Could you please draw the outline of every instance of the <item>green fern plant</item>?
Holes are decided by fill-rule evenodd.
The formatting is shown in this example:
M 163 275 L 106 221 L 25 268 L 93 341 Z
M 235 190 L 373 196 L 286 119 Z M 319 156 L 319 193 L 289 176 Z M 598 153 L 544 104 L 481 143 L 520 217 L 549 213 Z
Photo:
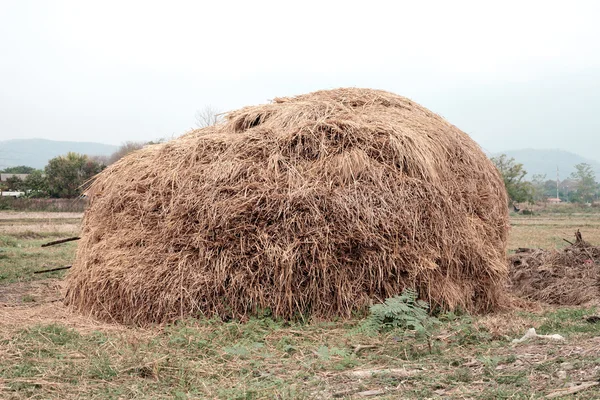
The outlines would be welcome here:
M 383 304 L 377 304 L 370 307 L 370 313 L 366 320 L 359 326 L 359 332 L 364 333 L 377 333 L 395 330 L 414 331 L 419 335 L 429 336 L 430 331 L 434 325 L 440 322 L 436 319 L 428 314 L 429 307 L 427 303 L 419 299 L 416 291 L 409 289 L 405 289 L 400 295 L 386 299 Z

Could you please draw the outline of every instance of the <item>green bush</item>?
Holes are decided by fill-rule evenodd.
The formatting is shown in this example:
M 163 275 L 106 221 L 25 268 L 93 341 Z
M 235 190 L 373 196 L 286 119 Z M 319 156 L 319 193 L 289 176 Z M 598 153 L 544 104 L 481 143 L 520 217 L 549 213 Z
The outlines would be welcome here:
M 377 304 L 370 307 L 370 313 L 366 320 L 362 323 L 359 330 L 366 333 L 375 333 L 401 329 L 405 331 L 410 330 L 414 331 L 418 334 L 428 336 L 433 326 L 439 323 L 437 319 L 429 315 L 429 306 L 426 302 L 419 300 L 417 294 L 414 290 L 406 289 L 400 295 L 388 299 L 382 304 Z
M 0 197 L 0 210 L 10 210 L 11 208 L 10 201 L 6 198 Z

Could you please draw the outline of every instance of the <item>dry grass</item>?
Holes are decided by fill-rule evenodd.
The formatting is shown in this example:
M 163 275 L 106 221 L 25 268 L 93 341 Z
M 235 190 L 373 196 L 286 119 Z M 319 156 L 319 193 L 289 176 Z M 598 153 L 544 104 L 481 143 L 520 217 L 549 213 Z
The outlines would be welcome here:
M 26 231 L 36 233 L 44 233 L 49 234 L 56 233 L 60 233 L 66 236 L 79 234 L 80 228 L 80 224 L 76 223 L 62 223 L 58 224 L 54 223 L 37 223 L 33 224 L 21 225 L 20 226 L 12 224 L 10 225 L 4 225 L 0 224 L 0 234 L 17 234 L 25 229 Z
M 74 219 L 80 220 L 84 213 L 64 212 L 24 212 L 2 211 L 0 214 L 0 221 L 13 220 L 44 220 L 53 219 L 57 220 Z
M 508 247 L 511 251 L 520 247 L 529 248 L 540 248 L 544 249 L 561 248 L 568 245 L 563 239 L 571 240 L 575 231 L 580 229 L 583 236 L 589 243 L 600 245 L 600 212 L 594 214 L 552 215 L 528 216 L 511 216 L 511 228 L 509 236 Z
M 535 314 L 515 312 L 473 320 L 467 316 L 443 315 L 443 325 L 435 332 L 430 346 L 424 341 L 399 331 L 367 336 L 355 332 L 355 320 L 342 323 L 291 324 L 269 319 L 251 319 L 245 324 L 202 319 L 146 329 L 128 328 L 120 324 L 101 323 L 71 313 L 59 303 L 45 303 L 34 306 L 5 304 L 0 310 L 0 394 L 4 398 L 123 398 L 302 399 L 362 398 L 357 393 L 375 391 L 378 399 L 417 398 L 479 399 L 502 398 L 538 398 L 557 389 L 582 381 L 594 381 L 600 377 L 598 360 L 600 324 L 587 324 L 582 317 L 593 314 L 595 309 L 568 309 Z M 559 333 L 567 338 L 565 342 L 549 344 L 540 340 L 512 347 L 509 340 L 519 337 L 532 326 L 542 333 Z M 595 399 L 600 394 L 595 387 L 580 394 L 580 399 Z
M 0 235 L 6 234 L 11 235 L 27 232 L 31 232 L 34 234 L 49 234 L 53 233 L 76 234 L 80 231 L 82 214 L 80 213 L 38 212 L 10 212 L 4 211 L 0 213 Z
M 594 246 L 584 240 L 578 233 L 575 239 L 571 239 L 573 244 L 561 250 L 551 249 L 547 250 L 535 249 L 524 249 L 511 256 L 509 260 L 511 264 L 510 275 L 510 283 L 511 291 L 519 297 L 549 304 L 566 305 L 584 305 L 592 303 L 600 304 L 600 247 Z
M 0 250 L 23 249 L 27 253 L 15 253 L 0 269 L 11 267 L 21 274 L 15 283 L 0 282 L 0 398 L 13 399 L 184 398 L 237 399 L 304 399 L 361 398 L 359 392 L 381 393 L 370 398 L 383 399 L 414 398 L 481 399 L 536 399 L 563 387 L 600 379 L 600 324 L 588 324 L 584 318 L 598 313 L 598 309 L 577 307 L 548 308 L 536 313 L 516 311 L 471 317 L 449 313 L 440 315 L 442 323 L 433 334 L 431 345 L 408 332 L 394 331 L 366 336 L 356 331 L 357 320 L 329 323 L 291 323 L 268 318 L 252 319 L 245 323 L 200 319 L 145 329 L 101 322 L 73 313 L 60 302 L 62 280 L 48 279 L 27 283 L 30 260 L 39 260 L 54 265 L 74 258 L 75 244 L 69 243 L 41 250 L 38 245 L 49 238 L 32 237 L 30 232 L 22 231 L 0 239 Z M 540 340 L 512 346 L 510 340 L 521 337 L 531 326 L 542 334 L 560 334 L 566 337 L 565 342 L 549 343 Z M 597 386 L 579 393 L 576 399 L 600 399 Z M 547 239 L 542 228 L 536 236 L 541 243 Z M 360 373 L 366 370 L 385 371 L 373 374 Z M 358 345 L 366 348 L 357 352 Z
M 600 212 L 568 215 L 512 216 L 511 221 L 511 230 L 509 244 L 511 249 L 524 248 L 535 249 L 530 252 L 520 253 L 511 256 L 511 272 L 510 276 L 511 290 L 520 297 L 551 304 L 564 305 L 596 304 L 600 303 L 600 250 L 596 246 L 600 245 Z M 585 242 L 589 242 L 589 246 L 570 246 L 565 240 L 575 242 L 574 232 L 580 229 Z M 592 209 L 587 211 L 597 211 Z
M 411 100 L 382 91 L 342 89 L 276 100 L 271 104 L 246 108 L 230 113 L 223 124 L 199 130 L 162 145 L 151 146 L 131 154 L 101 173 L 89 191 L 90 207 L 85 216 L 76 262 L 69 276 L 67 300 L 75 309 L 102 319 L 142 325 L 198 315 L 243 318 L 265 312 L 288 319 L 308 315 L 319 318 L 347 317 L 371 304 L 400 293 L 406 287 L 414 288 L 435 306 L 480 311 L 494 310 L 502 303 L 501 290 L 507 271 L 505 256 L 508 219 L 505 190 L 499 174 L 477 144 L 463 132 Z
M 64 245 L 45 248 L 40 248 L 43 243 L 73 235 L 72 230 L 66 233 L 53 231 L 49 233 L 38 229 L 32 230 L 29 225 L 14 225 L 9 233 L 0 231 L 0 285 L 13 282 L 44 279 L 48 277 L 59 277 L 63 276 L 63 271 L 56 272 L 44 275 L 33 275 L 34 271 L 64 266 L 72 263 L 76 247 L 76 243 L 68 243 Z
M 0 326 L 0 333 L 4 339 L 20 329 L 25 329 L 32 326 L 57 324 L 74 329 L 83 334 L 99 330 L 106 332 L 122 332 L 127 330 L 124 326 L 116 324 L 107 324 L 72 313 L 64 306 L 62 293 L 64 285 L 64 280 L 52 278 L 39 281 L 30 281 L 14 283 L 9 285 L 0 286 Z

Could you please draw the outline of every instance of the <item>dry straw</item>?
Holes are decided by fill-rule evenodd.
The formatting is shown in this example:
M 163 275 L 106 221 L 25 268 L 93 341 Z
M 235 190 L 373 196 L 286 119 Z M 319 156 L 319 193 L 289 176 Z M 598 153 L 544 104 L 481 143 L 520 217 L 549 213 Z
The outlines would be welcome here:
M 445 120 L 408 99 L 387 92 L 362 89 L 337 89 L 288 98 L 277 98 L 270 104 L 244 108 L 228 114 L 222 124 L 194 131 L 165 144 L 151 146 L 131 154 L 101 173 L 88 191 L 92 202 L 86 213 L 76 261 L 69 276 L 66 302 L 80 311 L 104 320 L 141 325 L 166 322 L 183 317 L 201 315 L 243 319 L 269 309 L 273 316 L 287 318 L 308 315 L 318 318 L 345 317 L 369 304 L 400 293 L 406 287 L 417 289 L 424 299 L 448 309 L 460 308 L 474 312 L 489 311 L 502 304 L 504 282 L 508 272 L 505 256 L 508 222 L 506 192 L 496 169 L 473 140 Z
M 561 250 L 526 249 L 509 257 L 509 261 L 511 265 L 509 289 L 517 296 L 524 299 L 555 305 L 587 305 L 600 303 L 600 247 L 593 246 L 583 240 L 578 231 L 576 243 Z

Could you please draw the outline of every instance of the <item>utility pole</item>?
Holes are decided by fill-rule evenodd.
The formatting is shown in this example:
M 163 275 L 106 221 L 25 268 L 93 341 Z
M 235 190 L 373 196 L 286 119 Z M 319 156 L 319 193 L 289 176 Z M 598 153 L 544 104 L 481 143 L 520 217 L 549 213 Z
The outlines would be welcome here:
M 557 164 L 557 173 L 556 190 L 556 195 L 557 201 L 559 198 L 559 167 Z

